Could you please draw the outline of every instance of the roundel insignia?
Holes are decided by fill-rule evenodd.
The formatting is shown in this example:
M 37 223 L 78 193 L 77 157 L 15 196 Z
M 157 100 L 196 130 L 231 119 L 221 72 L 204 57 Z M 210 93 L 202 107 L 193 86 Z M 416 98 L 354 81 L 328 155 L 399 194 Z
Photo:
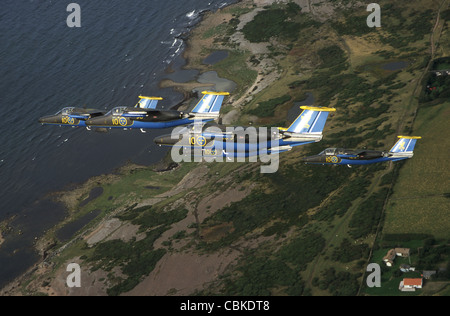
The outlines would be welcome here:
M 124 117 L 120 117 L 119 122 L 120 125 L 122 126 L 126 126 L 127 124 L 127 119 Z
M 74 118 L 69 117 L 68 119 L 68 123 L 72 125 L 76 122 L 75 121 Z
M 331 162 L 334 163 L 338 163 L 339 161 L 338 157 L 337 156 L 333 156 L 331 159 Z
M 202 136 L 201 136 L 197 138 L 197 141 L 198 145 L 204 147 L 206 144 L 206 138 Z

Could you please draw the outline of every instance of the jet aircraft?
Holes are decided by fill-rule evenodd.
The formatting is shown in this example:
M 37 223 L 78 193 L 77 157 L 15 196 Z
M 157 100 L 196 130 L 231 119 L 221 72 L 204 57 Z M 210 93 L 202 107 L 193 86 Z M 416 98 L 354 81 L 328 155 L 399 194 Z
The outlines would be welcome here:
M 60 125 L 87 127 L 86 122 L 87 120 L 100 117 L 105 115 L 106 111 L 95 109 L 89 109 L 70 107 L 66 107 L 61 110 L 53 115 L 45 116 L 40 118 L 39 122 L 44 125 Z M 140 96 L 140 101 L 136 104 L 135 108 L 141 108 L 143 109 L 156 107 L 158 100 L 162 100 L 162 98 Z
M 380 151 L 360 149 L 330 148 L 326 149 L 317 155 L 303 158 L 303 161 L 308 164 L 320 164 L 343 165 L 361 165 L 370 164 L 388 161 L 397 161 L 407 159 L 413 157 L 413 152 L 416 142 L 422 137 L 410 136 L 398 136 L 399 139 L 393 147 L 388 151 Z
M 275 128 L 268 132 L 264 129 L 251 127 L 246 129 L 242 128 L 228 127 L 211 122 L 198 124 L 192 124 L 184 128 L 177 133 L 159 136 L 154 139 L 155 143 L 161 146 L 172 146 L 193 149 L 197 148 L 197 153 L 201 153 L 201 157 L 224 157 L 228 158 L 247 157 L 251 157 L 288 151 L 297 146 L 315 142 L 319 142 L 323 138 L 322 134 L 329 112 L 337 110 L 333 108 L 302 106 L 303 111 L 293 123 L 287 128 Z
M 105 115 L 91 118 L 86 121 L 86 125 L 90 127 L 109 128 L 150 129 L 157 129 L 168 128 L 183 125 L 191 124 L 197 119 L 204 121 L 210 121 L 219 117 L 219 113 L 225 96 L 230 94 L 226 92 L 210 92 L 204 91 L 201 99 L 191 112 L 186 112 L 171 110 L 164 110 L 156 109 L 158 101 L 163 98 L 156 98 L 142 97 L 140 102 L 135 108 L 125 107 L 116 107 Z
M 82 127 L 86 127 L 86 120 L 90 118 L 97 117 L 104 115 L 106 112 L 101 110 L 95 109 L 88 109 L 72 107 L 66 107 L 59 111 L 55 114 L 42 117 L 38 121 L 43 125 L 58 125 L 63 126 Z

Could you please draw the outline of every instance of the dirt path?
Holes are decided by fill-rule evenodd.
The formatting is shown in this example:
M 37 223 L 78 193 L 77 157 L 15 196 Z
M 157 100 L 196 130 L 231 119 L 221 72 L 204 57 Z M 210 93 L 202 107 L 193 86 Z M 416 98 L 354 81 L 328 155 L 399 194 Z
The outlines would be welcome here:
M 404 128 L 404 119 L 409 108 L 411 108 L 414 101 L 420 95 L 421 85 L 422 81 L 429 71 L 435 57 L 436 45 L 440 38 L 442 32 L 443 26 L 439 27 L 440 21 L 440 14 L 443 9 L 448 7 L 449 4 L 445 5 L 449 0 L 443 0 L 438 10 L 437 15 L 436 21 L 434 25 L 433 30 L 430 37 L 430 48 L 431 50 L 430 55 L 430 59 L 426 67 L 417 81 L 413 93 L 410 98 L 408 107 L 406 107 L 399 122 L 397 129 L 397 134 L 401 133 Z M 414 122 L 416 118 L 418 110 L 418 106 L 414 111 L 414 116 L 412 122 Z M 412 131 L 412 123 L 410 128 Z M 439 32 L 436 31 L 439 29 Z M 438 36 L 435 35 L 438 34 Z

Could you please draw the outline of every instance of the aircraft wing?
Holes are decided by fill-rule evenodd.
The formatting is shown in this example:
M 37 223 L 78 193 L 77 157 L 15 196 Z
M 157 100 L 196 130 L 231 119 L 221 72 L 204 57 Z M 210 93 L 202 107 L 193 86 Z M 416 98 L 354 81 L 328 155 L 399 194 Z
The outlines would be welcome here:
M 272 153 L 280 153 L 292 150 L 292 146 L 288 145 L 286 146 L 281 146 L 269 148 L 268 151 L 270 151 Z
M 126 108 L 121 116 L 129 118 L 132 120 L 144 119 L 145 118 L 157 121 L 170 121 L 180 119 L 183 117 L 183 113 L 178 111 L 168 110 L 162 110 L 135 108 Z
M 86 120 L 90 118 L 90 114 L 72 114 L 68 116 L 71 118 L 72 118 L 80 120 Z
M 100 116 L 105 114 L 105 112 L 100 110 L 92 109 L 85 110 L 83 109 L 84 110 L 75 111 L 68 115 L 71 119 L 72 118 L 80 120 L 86 120 L 92 117 Z
M 160 114 L 162 112 L 161 111 L 149 108 L 138 108 L 136 107 L 134 108 L 129 107 L 125 109 L 123 114 L 122 115 L 123 117 L 134 118 L 143 118 L 149 115 L 153 115 L 156 116 Z
M 383 157 L 383 152 L 379 151 L 365 150 L 360 150 L 362 151 L 357 151 L 355 154 L 356 157 L 360 159 L 374 159 L 378 158 Z

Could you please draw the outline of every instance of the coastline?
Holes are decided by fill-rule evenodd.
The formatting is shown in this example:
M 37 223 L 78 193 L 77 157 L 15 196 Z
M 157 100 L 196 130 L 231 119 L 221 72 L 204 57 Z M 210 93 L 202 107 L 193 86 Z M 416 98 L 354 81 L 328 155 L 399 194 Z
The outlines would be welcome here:
M 283 155 L 280 173 L 271 179 L 256 174 L 255 164 L 220 164 L 192 163 L 172 164 L 169 154 L 159 167 L 131 165 L 114 173 L 94 178 L 67 192 L 60 192 L 72 209 L 67 220 L 75 220 L 90 212 L 100 211 L 101 216 L 93 220 L 67 242 L 56 241 L 55 245 L 51 244 L 54 234 L 48 232 L 47 239 L 40 239 L 44 259 L 6 291 L 0 290 L 1 295 L 157 295 L 289 295 L 373 295 L 364 288 L 364 262 L 376 262 L 378 257 L 361 250 L 350 262 L 344 262 L 333 256 L 349 249 L 347 239 L 354 232 L 348 224 L 360 210 L 367 214 L 367 201 L 378 204 L 380 190 L 399 188 L 389 169 L 334 169 L 332 182 L 328 173 L 299 164 L 299 158 L 309 149 L 300 149 Z M 383 46 L 379 45 L 366 53 L 357 49 L 365 43 L 371 42 L 370 38 L 355 37 L 362 42 L 355 46 L 355 38 L 326 33 L 326 39 L 310 39 L 305 31 L 292 47 L 278 47 L 285 57 L 282 61 L 272 54 L 273 61 L 279 61 L 280 71 L 272 71 L 269 57 L 262 54 L 255 57 L 240 52 L 246 42 L 232 37 L 237 53 L 230 54 L 230 58 L 256 72 L 255 81 L 240 85 L 237 93 L 231 96 L 224 110 L 225 117 L 234 111 L 236 120 L 250 120 L 245 107 L 253 109 L 261 102 L 289 93 L 292 102 L 299 101 L 308 91 L 319 106 L 336 105 L 333 100 L 340 92 L 354 94 L 346 86 L 337 86 L 329 92 L 329 99 L 318 93 L 323 87 L 307 90 L 301 83 L 307 81 L 325 82 L 320 73 L 325 70 L 330 78 L 345 78 L 349 75 L 364 81 L 363 77 L 380 80 L 375 73 L 356 73 L 350 68 L 367 64 Z M 368 118 L 360 114 L 343 113 L 353 119 L 364 120 L 364 128 L 370 132 L 378 130 L 377 136 L 370 135 L 362 141 L 354 139 L 356 145 L 368 145 L 367 140 L 382 142 L 372 145 L 378 148 L 393 137 L 395 131 L 388 129 L 400 119 L 396 114 L 404 111 L 415 73 L 423 70 L 417 61 L 411 72 L 401 71 L 394 73 L 399 83 L 404 83 L 405 87 L 386 89 L 387 95 L 378 99 L 391 105 L 388 113 L 382 112 L 384 129 L 380 129 L 379 115 Z M 219 12 L 215 15 L 205 14 L 204 23 L 200 22 L 187 40 L 193 49 L 182 54 L 190 59 L 183 69 L 200 65 L 199 73 L 226 71 L 223 63 L 201 66 L 205 57 L 224 46 L 207 36 L 223 20 Z M 345 51 L 349 64 L 339 71 L 330 67 L 320 70 L 320 61 L 311 56 L 334 42 Z M 381 219 L 368 226 L 369 230 L 355 240 L 355 246 L 373 250 L 385 247 L 377 239 L 379 225 L 387 223 Z M 328 132 L 347 132 L 354 137 L 353 122 L 340 122 L 339 115 L 332 117 L 327 127 L 327 143 L 332 147 L 343 139 Z M 66 266 L 74 261 L 82 266 L 83 289 L 69 289 L 66 284 Z M 278 124 L 293 107 L 290 101 L 276 107 L 272 116 L 264 119 L 254 118 L 259 123 Z M 334 289 L 322 287 L 331 268 L 349 277 Z M 423 176 L 420 161 L 425 156 L 422 148 L 407 166 L 419 169 L 418 175 Z M 253 7 L 240 16 L 249 21 L 258 7 Z M 349 197 L 345 190 L 359 192 L 361 182 L 366 192 Z M 362 108 L 349 97 L 342 100 L 352 105 L 352 110 Z M 427 130 L 420 120 L 414 126 Z M 272 0 L 256 0 L 252 3 L 268 3 Z M 265 84 L 271 82 L 271 86 L 260 93 Z M 378 87 L 383 84 L 366 83 L 370 87 Z M 139 259 L 153 257 L 158 260 L 143 261 Z M 98 187 L 102 188 L 100 196 L 94 194 Z M 170 223 L 157 221 L 160 215 Z M 379 204 L 388 205 L 389 196 Z M 253 49 L 261 49 L 264 45 L 254 45 Z M 200 46 L 207 39 L 210 46 Z M 385 214 L 392 214 L 392 204 Z M 186 85 L 178 88 L 188 90 L 191 86 Z M 345 205 L 337 212 L 332 208 Z M 361 90 L 362 97 L 371 96 Z M 388 184 L 385 175 L 392 177 Z M 253 66 L 252 59 L 260 62 Z M 400 187 L 408 188 L 410 182 Z M 317 46 L 310 43 L 317 40 Z M 252 274 L 245 273 L 251 268 Z
M 80 238 L 79 236 L 59 246 L 58 242 L 54 236 L 55 232 L 74 220 L 78 216 L 76 208 L 81 198 L 86 195 L 95 187 L 112 183 L 118 180 L 125 175 L 136 171 L 145 169 L 160 173 L 168 172 L 172 171 L 167 156 L 156 163 L 148 166 L 144 166 L 128 163 L 109 174 L 105 174 L 92 177 L 82 183 L 70 185 L 70 189 L 48 193 L 55 201 L 63 204 L 66 210 L 67 215 L 63 221 L 55 225 L 44 233 L 42 237 L 36 237 L 33 245 L 34 249 L 41 259 L 20 275 L 0 289 L 0 296 L 8 295 L 17 296 L 21 295 L 21 286 L 29 281 L 33 277 L 34 273 L 42 274 L 49 273 L 54 267 L 47 263 L 47 259 L 58 255 L 63 250 Z M 186 64 L 179 70 L 193 69 L 203 72 L 208 70 L 208 65 L 193 62 L 191 57 L 194 52 L 189 48 L 196 45 L 196 40 L 192 38 L 192 33 L 204 22 L 206 17 L 211 17 L 218 13 L 224 9 L 245 2 L 245 0 L 237 0 L 237 1 L 219 9 L 215 12 L 207 10 L 201 13 L 201 19 L 189 31 L 187 35 L 183 33 L 183 39 L 187 45 L 181 55 Z M 172 88 L 177 92 L 184 94 L 184 100 L 174 107 L 186 107 L 195 96 L 192 92 L 195 89 L 201 87 L 212 87 L 217 83 L 201 83 L 197 81 L 198 75 L 194 79 L 189 82 L 181 83 L 166 79 L 162 79 L 157 86 L 160 88 Z M 5 241 L 7 237 L 0 232 L 0 248 Z M 89 229 L 94 231 L 99 229 L 104 222 L 103 220 L 94 227 Z M 172 73 L 177 71 L 171 70 L 171 65 L 167 65 L 166 73 Z M 7 225 L 8 219 L 1 223 Z M 58 246 L 56 250 L 54 246 Z
M 122 174 L 116 173 L 92 178 L 68 192 L 59 192 L 69 209 L 64 225 L 95 209 L 99 199 L 110 208 L 87 225 L 68 242 L 60 242 L 53 235 L 62 226 L 56 226 L 36 243 L 36 248 L 43 258 L 21 276 L 0 291 L 2 295 L 42 294 L 51 296 L 72 295 L 106 295 L 111 284 L 105 271 L 97 270 L 85 276 L 91 286 L 79 290 L 66 288 L 65 280 L 67 263 L 76 262 L 83 266 L 82 252 L 90 249 L 88 245 L 114 240 L 126 242 L 145 238 L 130 221 L 116 219 L 132 207 L 170 206 L 176 209 L 181 207 L 188 211 L 187 217 L 176 223 L 155 242 L 156 248 L 169 251 L 156 263 L 153 271 L 134 289 L 122 294 L 151 295 L 189 295 L 216 281 L 226 269 L 233 265 L 243 253 L 239 246 L 207 253 L 188 247 L 197 242 L 216 242 L 234 231 L 233 224 L 229 223 L 201 227 L 201 223 L 215 212 L 233 203 L 239 202 L 260 185 L 247 180 L 237 183 L 233 182 L 243 171 L 255 169 L 254 165 L 225 164 L 211 165 L 201 164 L 185 164 L 172 170 L 168 168 L 167 172 L 161 173 L 154 166 L 132 166 Z M 225 9 L 244 7 L 251 4 L 245 11 L 240 27 L 251 21 L 260 8 L 273 0 L 257 1 L 261 7 L 253 7 L 253 1 L 243 0 L 212 13 L 203 13 L 202 19 L 190 32 L 182 55 L 187 63 L 180 70 L 198 69 L 199 75 L 215 70 L 219 77 L 229 77 L 227 59 L 222 63 L 210 65 L 202 63 L 209 55 L 219 50 L 227 50 L 233 53 L 227 58 L 246 72 L 239 77 L 231 77 L 239 86 L 238 91 L 227 98 L 223 118 L 224 122 L 235 122 L 241 120 L 256 122 L 259 118 L 242 115 L 241 108 L 256 98 L 258 94 L 282 76 L 276 66 L 277 58 L 266 54 L 263 45 L 249 43 L 243 36 L 242 32 L 233 38 L 231 47 L 220 43 L 223 35 L 214 31 L 224 22 L 230 23 L 234 15 Z M 124 188 L 114 196 L 106 192 L 98 199 L 88 203 L 88 208 L 83 208 L 83 214 L 79 214 L 77 206 L 88 198 L 92 190 L 99 186 L 110 187 L 139 173 L 146 175 L 125 184 Z M 204 87 L 204 83 L 197 83 L 197 76 L 191 82 L 183 83 L 172 82 L 173 87 L 189 95 L 193 88 Z M 244 239 L 236 243 L 243 248 L 257 248 L 259 244 L 275 238 L 271 236 L 248 241 Z M 140 198 L 138 193 L 130 191 L 137 183 L 147 189 L 145 198 Z M 194 236 L 191 240 L 174 238 L 181 230 L 187 236 Z M 280 95 L 280 90 L 264 96 L 266 100 Z M 286 116 L 287 108 L 277 114 L 276 120 Z M 259 62 L 255 64 L 251 60 L 251 55 L 257 55 Z M 160 163 L 166 168 L 170 165 L 169 158 Z M 213 35 L 204 36 L 212 29 Z M 221 187 L 212 188 L 217 182 Z M 251 74 L 251 80 L 247 80 L 247 74 Z M 168 181 L 167 186 L 163 186 L 163 181 Z M 187 100 L 183 106 L 193 100 Z
M 245 67 L 246 71 L 256 73 L 250 82 L 240 81 L 238 94 L 231 94 L 226 103 L 223 118 L 225 124 L 235 122 L 239 118 L 243 104 L 250 102 L 259 92 L 279 78 L 281 74 L 277 70 L 271 56 L 265 56 L 264 45 L 251 43 L 245 39 L 241 33 L 232 39 L 234 48 L 222 44 L 217 40 L 222 34 L 204 37 L 204 33 L 219 26 L 223 23 L 230 23 L 234 16 L 225 10 L 234 8 L 238 10 L 250 6 L 249 12 L 245 14 L 240 27 L 251 21 L 260 8 L 273 0 L 257 1 L 259 6 L 253 7 L 253 1 L 247 0 L 240 0 L 214 12 L 208 11 L 202 13 L 202 19 L 189 31 L 189 35 L 184 37 L 186 46 L 181 55 L 185 63 L 178 71 L 192 70 L 199 71 L 189 82 L 180 82 L 164 79 L 159 82 L 159 87 L 170 87 L 184 95 L 185 99 L 178 107 L 185 109 L 193 98 L 192 90 L 201 87 L 213 87 L 217 82 L 205 83 L 198 82 L 198 78 L 204 73 L 217 72 L 219 80 L 221 73 L 226 78 L 226 66 L 202 63 L 208 56 L 217 51 L 224 50 L 241 53 L 247 50 L 252 54 L 258 54 L 261 58 L 261 62 L 255 65 L 249 60 L 248 55 L 238 55 L 240 65 Z M 65 243 L 58 242 L 54 236 L 55 231 L 73 220 L 78 216 L 76 208 L 79 203 L 88 196 L 90 191 L 97 186 L 111 184 L 139 169 L 156 171 L 156 165 L 164 165 L 169 166 L 169 162 L 166 158 L 152 166 L 125 166 L 118 169 L 126 172 L 122 174 L 118 172 L 93 177 L 68 191 L 55 192 L 66 206 L 68 215 L 63 222 L 56 225 L 35 243 L 35 248 L 42 258 L 23 274 L 0 290 L 1 295 L 21 295 L 21 284 L 26 284 L 35 275 L 44 275 L 48 273 L 56 273 L 54 264 L 49 265 L 45 259 L 56 256 L 70 245 L 96 230 L 104 230 L 109 231 L 113 215 L 120 213 L 124 208 L 120 207 L 100 220 L 96 219 L 84 227 L 82 234 Z M 204 170 L 202 165 L 196 167 L 189 167 L 189 172 L 179 183 L 175 183 L 168 193 L 156 198 L 152 198 L 138 205 L 153 205 L 183 189 L 187 188 L 196 183 L 197 178 L 204 179 Z M 220 196 L 214 209 L 231 201 L 239 201 L 254 188 L 245 189 L 239 187 Z M 44 290 L 46 295 L 55 295 L 70 294 L 64 286 L 59 286 L 57 290 Z M 172 75 L 177 72 L 168 65 L 166 72 Z M 41 286 L 35 284 L 34 291 L 42 292 Z M 203 205 L 203 212 L 209 213 L 210 209 Z M 229 258 L 234 260 L 238 256 L 234 252 Z M 257 121 L 257 117 L 250 117 L 249 121 Z M 214 196 L 207 199 L 214 200 Z M 224 226 L 217 229 L 223 230 Z M 190 210 L 197 213 L 195 209 Z M 65 272 L 60 270 L 60 274 Z

